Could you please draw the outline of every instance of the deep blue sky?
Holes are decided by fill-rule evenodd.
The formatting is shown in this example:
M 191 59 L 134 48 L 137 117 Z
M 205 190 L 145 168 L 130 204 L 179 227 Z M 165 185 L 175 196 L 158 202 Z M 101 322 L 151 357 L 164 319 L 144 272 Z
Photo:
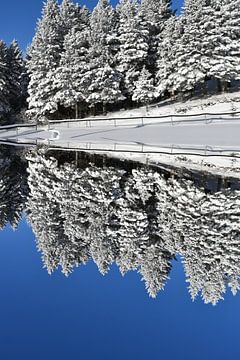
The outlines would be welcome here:
M 25 50 L 28 44 L 30 43 L 33 36 L 37 20 L 40 16 L 43 2 L 42 0 L 11 0 L 7 1 L 1 0 L 0 25 L 0 38 L 7 42 L 11 42 L 15 38 L 18 40 L 23 50 Z M 98 0 L 81 0 L 83 1 L 78 1 L 81 5 L 86 4 L 90 8 L 94 7 Z M 175 9 L 181 7 L 183 0 L 174 0 L 173 5 Z M 116 0 L 112 0 L 112 3 L 116 4 Z
M 70 360 L 74 359 L 95 360 L 146 360 L 150 359 L 177 360 L 223 360 L 240 358 L 239 335 L 240 321 L 239 296 L 227 295 L 225 300 L 215 307 L 204 305 L 200 299 L 193 304 L 187 292 L 185 280 L 180 261 L 176 262 L 166 289 L 154 300 L 149 298 L 138 275 L 133 272 L 122 278 L 115 266 L 105 278 L 98 273 L 96 266 L 91 263 L 84 267 L 78 269 L 67 279 L 60 273 L 56 273 L 50 277 L 42 267 L 40 255 L 36 250 L 33 236 L 28 226 L 23 221 L 17 232 L 13 232 L 8 228 L 0 233 L 0 360 Z

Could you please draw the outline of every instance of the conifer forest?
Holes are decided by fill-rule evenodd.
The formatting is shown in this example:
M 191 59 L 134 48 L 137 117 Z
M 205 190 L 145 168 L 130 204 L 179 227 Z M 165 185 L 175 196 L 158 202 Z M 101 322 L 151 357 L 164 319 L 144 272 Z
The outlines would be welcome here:
M 177 15 L 172 8 L 171 0 L 121 0 L 114 8 L 108 0 L 100 0 L 92 11 L 69 0 L 63 0 L 61 4 L 54 0 L 49 0 L 44 4 L 42 15 L 37 24 L 35 35 L 24 57 L 15 40 L 9 47 L 1 40 L 0 45 L 0 114 L 2 123 L 11 123 L 15 121 L 31 122 L 43 119 L 80 118 L 88 115 L 101 114 L 121 108 L 129 108 L 156 103 L 162 100 L 180 98 L 200 93 L 207 94 L 210 87 L 215 86 L 216 91 L 226 91 L 235 87 L 240 79 L 240 33 L 239 29 L 240 15 L 240 2 L 236 0 L 186 0 L 181 14 Z

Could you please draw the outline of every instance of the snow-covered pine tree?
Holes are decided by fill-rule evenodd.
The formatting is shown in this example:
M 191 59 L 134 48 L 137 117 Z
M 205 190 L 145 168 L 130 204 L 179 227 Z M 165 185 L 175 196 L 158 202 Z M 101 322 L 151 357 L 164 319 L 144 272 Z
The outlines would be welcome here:
M 153 101 L 156 96 L 156 94 L 155 87 L 153 83 L 153 79 L 151 73 L 147 70 L 145 66 L 144 66 L 142 70 L 138 79 L 135 84 L 135 88 L 133 92 L 132 100 L 143 105 L 147 105 L 152 101 Z
M 146 22 L 143 18 L 139 9 L 139 4 L 134 0 L 121 0 L 116 9 L 119 20 L 118 32 L 119 50 L 117 54 L 117 67 L 122 75 L 122 84 L 123 94 L 129 99 L 131 99 L 135 87 L 135 83 L 139 76 L 143 67 L 147 62 L 149 47 L 149 31 Z
M 90 107 L 94 107 L 98 104 L 103 104 L 103 111 L 105 112 L 107 104 L 115 103 L 115 104 L 125 99 L 124 98 L 120 89 L 120 76 L 114 66 L 114 61 L 116 49 L 116 15 L 115 11 L 110 4 L 108 0 L 100 0 L 90 16 L 90 32 L 89 41 L 90 45 L 89 56 L 89 65 L 90 69 L 86 75 L 85 80 L 89 85 L 87 102 L 89 103 Z
M 29 195 L 27 205 L 27 218 L 31 225 L 37 239 L 37 245 L 40 252 L 41 250 L 43 262 L 49 273 L 51 273 L 61 265 L 62 267 L 62 271 L 66 274 L 71 271 L 72 263 L 72 255 L 68 237 L 64 231 L 65 214 L 61 213 L 61 208 L 59 200 L 55 195 L 56 184 L 58 183 L 58 165 L 56 159 L 52 158 L 48 159 L 44 155 L 36 154 L 31 154 L 28 158 L 29 163 L 28 170 L 29 176 L 28 174 Z
M 203 84 L 208 77 L 212 54 L 214 50 L 209 42 L 211 34 L 216 26 L 217 20 L 215 9 L 210 1 L 206 0 L 185 0 L 184 12 L 180 17 L 177 22 L 180 26 L 174 27 L 177 31 L 172 42 L 168 35 L 163 42 L 163 50 L 159 49 L 160 59 L 158 66 L 158 82 L 160 93 L 167 90 L 171 93 L 180 92 L 193 91 L 197 85 Z M 172 58 L 171 64 L 171 68 L 165 64 L 169 57 Z M 164 77 L 163 85 L 161 85 L 162 72 Z M 177 38 L 180 29 L 181 37 Z M 171 48 L 172 43 L 173 47 Z
M 79 27 L 79 23 L 81 16 L 80 17 L 81 8 L 79 4 L 75 4 L 72 0 L 63 0 L 60 7 L 60 16 L 62 23 L 62 28 L 63 36 L 67 35 L 71 29 L 78 27 Z
M 183 14 L 181 19 L 184 31 L 181 37 L 177 42 L 175 57 L 177 60 L 177 66 L 174 73 L 172 82 L 174 85 L 173 89 L 176 91 L 183 92 L 193 90 L 197 84 L 204 82 L 207 75 L 207 71 L 204 66 L 206 63 L 205 58 L 205 50 L 203 46 L 204 45 L 207 34 L 205 30 L 208 26 L 208 22 L 212 21 L 210 9 L 210 6 L 207 6 L 208 13 L 206 13 L 206 0 L 186 0 Z
M 126 98 L 122 94 L 120 88 L 120 82 L 121 78 L 119 73 L 114 68 L 110 66 L 108 62 L 103 60 L 103 57 L 100 57 L 97 67 L 91 72 L 92 77 L 88 78 L 91 82 L 88 88 L 89 95 L 87 101 L 91 106 L 95 106 L 98 104 L 102 104 L 103 108 L 103 113 L 106 113 L 107 109 L 107 104 L 116 104 L 124 100 Z
M 226 88 L 228 82 L 230 85 L 231 80 L 240 79 L 240 27 L 239 23 L 240 1 L 238 0 L 223 0 L 216 2 L 211 1 L 214 7 L 216 16 L 215 22 L 215 26 L 212 30 L 209 37 L 208 47 L 215 49 L 209 56 L 210 67 L 209 70 L 209 78 L 218 79 L 221 90 Z
M 27 185 L 26 166 L 26 162 L 22 160 L 19 155 L 18 151 L 15 147 L 9 148 L 10 147 L 1 146 L 0 149 L 0 229 L 3 229 L 9 223 L 15 230 L 22 216 L 22 212 L 25 208 L 25 204 L 28 190 Z
M 10 112 L 9 95 L 9 82 L 8 61 L 8 50 L 6 45 L 4 41 L 0 40 L 0 117 L 1 121 L 4 121 L 4 117 L 6 114 Z
M 54 196 L 58 201 L 62 218 L 64 218 L 64 233 L 67 237 L 68 241 L 62 253 L 60 263 L 62 271 L 65 275 L 69 275 L 75 267 L 86 263 L 90 257 L 90 253 L 89 249 L 91 240 L 89 236 L 88 230 L 91 217 L 89 211 L 89 200 L 86 189 L 87 178 L 84 174 L 84 170 L 75 168 L 77 167 L 73 164 L 65 163 L 58 167 L 56 174 L 57 181 L 54 184 Z
M 88 89 L 88 85 L 84 77 L 89 70 L 88 57 L 88 42 L 87 29 L 82 31 L 74 28 L 65 36 L 64 45 L 63 44 L 64 50 L 62 54 L 59 66 L 55 73 L 55 84 L 56 90 L 55 101 L 61 106 L 65 108 L 70 108 L 70 113 L 68 116 L 72 117 L 73 109 L 75 110 L 75 119 L 82 115 L 85 107 L 86 96 Z
M 143 19 L 147 24 L 149 32 L 149 47 L 147 63 L 149 68 L 155 79 L 156 66 L 157 64 L 158 53 L 158 49 L 164 38 L 163 39 L 162 33 L 165 29 L 166 21 L 173 15 L 172 6 L 172 0 L 142 0 L 139 10 Z
M 129 173 L 124 185 L 124 192 L 121 198 L 117 202 L 118 209 L 116 215 L 118 219 L 119 227 L 118 231 L 119 253 L 116 261 L 123 275 L 130 270 L 135 270 L 139 268 L 142 262 L 142 257 L 144 252 L 149 245 L 149 238 L 148 219 L 147 214 L 144 208 L 144 203 L 139 190 L 139 186 L 137 186 L 135 176 Z
M 157 70 L 155 82 L 156 82 L 156 90 L 159 96 L 162 96 L 170 94 L 173 95 L 175 91 L 175 82 L 174 75 L 176 71 L 178 65 L 177 52 L 177 48 L 181 42 L 181 38 L 183 30 L 182 22 L 180 17 L 175 16 L 171 16 L 166 22 L 165 27 L 161 34 L 162 38 L 161 42 L 161 46 L 158 46 Z
M 119 185 L 119 180 L 122 174 L 122 172 L 116 169 L 103 167 L 102 169 L 94 166 L 86 168 L 86 176 L 88 176 L 88 199 L 90 199 L 90 207 L 89 211 L 91 219 L 89 229 L 89 237 L 91 241 L 90 248 L 90 253 L 100 272 L 103 274 L 107 273 L 111 264 L 115 261 L 118 251 L 118 238 L 113 233 L 109 231 L 109 226 L 111 219 L 111 212 L 110 208 L 112 203 L 119 197 L 120 190 Z
M 159 230 L 159 217 L 160 219 L 162 208 L 159 212 L 159 199 L 157 195 L 162 195 L 161 191 L 165 191 L 164 187 L 159 189 L 159 181 L 166 182 L 165 180 L 161 178 L 159 174 L 148 169 L 142 169 L 140 170 L 133 170 L 132 173 L 135 183 L 133 188 L 139 193 L 145 211 L 147 215 L 148 223 L 148 244 L 140 256 L 140 267 L 139 271 L 142 276 L 142 278 L 145 282 L 146 287 L 150 296 L 156 297 L 158 292 L 163 289 L 168 278 L 169 273 L 171 269 L 171 261 L 176 253 L 174 251 L 173 255 L 167 248 L 167 244 L 163 239 Z
M 25 71 L 25 63 L 23 59 L 22 53 L 16 40 L 14 40 L 10 45 L 8 49 L 8 61 L 9 83 L 9 101 L 11 108 L 14 112 L 20 112 L 21 108 L 25 103 L 25 95 L 26 95 L 24 79 Z
M 55 84 L 56 90 L 55 101 L 61 106 L 72 109 L 68 117 L 72 116 L 73 109 L 75 109 L 75 117 L 78 118 L 83 112 L 88 88 L 84 77 L 89 68 L 88 62 L 89 58 L 88 54 L 89 50 L 88 34 L 89 28 L 89 15 L 87 9 L 78 7 L 76 13 L 76 6 L 70 0 L 66 0 L 62 6 L 62 11 L 67 20 L 67 14 L 72 11 L 76 16 L 70 16 L 71 20 L 71 24 L 66 21 L 65 29 L 68 28 L 68 32 L 66 34 L 64 39 L 63 50 L 61 57 L 60 63 L 55 72 Z
M 39 118 L 49 116 L 58 110 L 57 108 L 57 104 L 54 97 L 55 97 L 56 90 L 54 86 L 55 82 L 54 81 L 55 71 L 59 64 L 63 43 L 63 39 L 62 24 L 60 16 L 58 4 L 56 0 L 48 0 L 43 9 L 42 18 L 38 23 L 36 32 L 28 53 L 29 58 L 27 63 L 30 79 L 28 90 L 29 94 L 28 102 L 29 104 L 29 109 L 28 113 L 31 118 Z

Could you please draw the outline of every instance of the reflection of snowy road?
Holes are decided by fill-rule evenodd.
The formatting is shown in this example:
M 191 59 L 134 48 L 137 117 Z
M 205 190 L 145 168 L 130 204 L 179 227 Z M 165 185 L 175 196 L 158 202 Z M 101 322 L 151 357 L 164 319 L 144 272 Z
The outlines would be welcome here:
M 12 129 L 0 131 L 0 139 L 5 140 L 16 140 L 20 141 L 29 140 L 35 141 L 36 139 L 41 140 L 51 139 L 52 144 L 65 147 L 66 143 L 71 147 L 75 147 L 84 143 L 100 144 L 111 147 L 115 144 L 119 144 L 129 146 L 144 144 L 151 148 L 166 147 L 177 147 L 195 149 L 205 149 L 209 146 L 209 149 L 234 150 L 240 152 L 240 120 L 233 120 L 229 119 L 223 121 L 213 122 L 207 125 L 205 121 L 199 122 L 179 123 L 174 125 L 163 123 L 158 123 L 142 126 L 122 126 L 116 127 L 109 125 L 94 126 L 90 128 L 78 127 L 73 127 L 69 128 L 60 124 L 50 126 L 59 132 L 59 136 L 54 136 L 54 131 L 49 132 L 46 128 L 41 128 L 37 131 L 33 129 L 19 128 L 18 131 Z

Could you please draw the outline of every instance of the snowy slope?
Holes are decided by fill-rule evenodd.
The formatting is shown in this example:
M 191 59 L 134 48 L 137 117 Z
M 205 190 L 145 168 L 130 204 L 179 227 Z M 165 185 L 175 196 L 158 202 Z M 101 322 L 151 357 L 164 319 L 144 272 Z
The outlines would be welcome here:
M 229 112 L 240 111 L 240 92 L 235 92 L 231 93 L 226 93 L 215 95 L 208 95 L 204 97 L 198 98 L 193 98 L 188 100 L 176 101 L 163 101 L 156 105 L 152 105 L 147 108 L 146 107 L 142 107 L 135 109 L 128 110 L 124 110 L 113 112 L 108 113 L 106 117 L 123 117 L 146 116 L 158 116 L 162 115 L 183 114 L 212 113 Z

